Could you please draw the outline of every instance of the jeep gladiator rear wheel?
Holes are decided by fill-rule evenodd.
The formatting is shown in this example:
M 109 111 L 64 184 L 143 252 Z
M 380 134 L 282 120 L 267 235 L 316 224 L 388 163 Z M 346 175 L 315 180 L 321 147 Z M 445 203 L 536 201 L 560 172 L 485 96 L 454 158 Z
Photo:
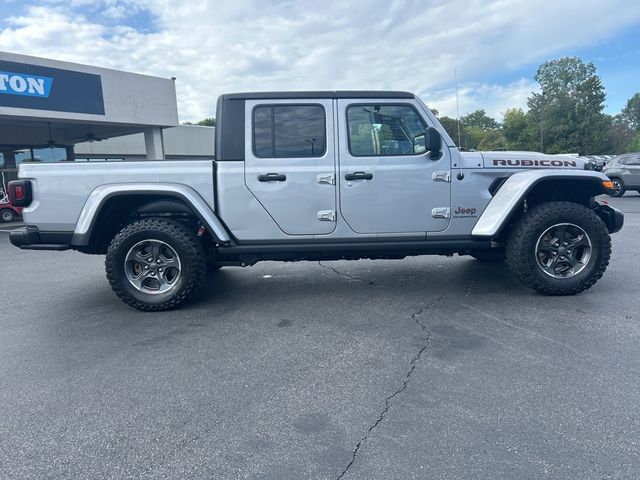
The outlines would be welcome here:
M 206 272 L 210 273 L 219 271 L 222 267 L 221 265 L 212 260 L 208 259 L 206 262 Z
M 611 253 L 611 243 L 609 234 L 603 221 L 590 209 L 581 205 L 569 202 L 548 202 L 532 208 L 517 221 L 508 239 L 506 251 L 507 261 L 512 271 L 525 285 L 547 295 L 569 295 L 578 293 L 591 287 L 602 276 L 608 265 Z
M 197 236 L 184 225 L 174 220 L 163 218 L 146 218 L 134 222 L 123 228 L 112 240 L 107 251 L 105 264 L 107 276 L 113 290 L 123 301 L 137 309 L 151 311 L 168 310 L 178 306 L 191 297 L 201 283 L 205 273 L 206 261 L 202 245 Z

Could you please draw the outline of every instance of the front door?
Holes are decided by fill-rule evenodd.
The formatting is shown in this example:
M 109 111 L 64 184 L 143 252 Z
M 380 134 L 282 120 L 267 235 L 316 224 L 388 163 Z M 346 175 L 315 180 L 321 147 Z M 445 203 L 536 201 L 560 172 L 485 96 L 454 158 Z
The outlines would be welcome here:
M 340 210 L 343 217 L 354 232 L 365 234 L 388 234 L 433 232 L 445 230 L 449 224 L 450 190 L 450 158 L 448 149 L 443 145 L 441 158 L 434 160 L 424 150 L 424 135 L 428 126 L 424 116 L 420 112 L 421 106 L 416 101 L 348 100 L 337 101 L 340 129 L 339 170 Z
M 309 100 L 245 101 L 246 138 L 251 140 L 245 148 L 245 182 L 247 187 L 270 215 L 284 233 L 294 235 L 329 234 L 335 230 L 336 220 L 335 154 L 333 102 L 329 99 L 307 99 Z
M 636 187 L 640 186 L 640 155 L 634 155 L 629 157 L 626 161 L 626 167 L 631 175 L 630 180 L 624 179 L 625 183 L 631 186 Z

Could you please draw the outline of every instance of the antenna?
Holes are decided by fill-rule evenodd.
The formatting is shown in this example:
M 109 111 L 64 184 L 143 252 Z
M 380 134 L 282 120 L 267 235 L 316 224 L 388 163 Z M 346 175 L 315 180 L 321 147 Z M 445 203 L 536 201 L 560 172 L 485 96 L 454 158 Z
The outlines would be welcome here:
M 545 98 L 544 97 L 544 91 L 543 91 L 541 96 L 542 100 L 541 111 L 540 134 L 540 152 L 544 154 L 544 102 Z
M 460 130 L 459 109 L 458 87 L 457 76 L 457 69 L 454 69 L 455 84 L 456 100 L 456 117 L 457 125 L 458 141 L 458 145 L 460 149 L 461 147 L 461 134 Z

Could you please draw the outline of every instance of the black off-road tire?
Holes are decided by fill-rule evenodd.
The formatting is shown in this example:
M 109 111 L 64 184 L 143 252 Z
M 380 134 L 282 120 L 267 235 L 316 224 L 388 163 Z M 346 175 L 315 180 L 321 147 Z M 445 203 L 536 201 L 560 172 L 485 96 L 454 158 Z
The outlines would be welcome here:
M 501 262 L 506 260 L 506 254 L 504 249 L 497 249 L 480 250 L 472 251 L 470 255 L 477 260 L 481 262 Z
M 180 222 L 165 218 L 145 218 L 134 222 L 123 228 L 112 240 L 107 250 L 105 265 L 107 277 L 113 290 L 120 299 L 137 309 L 148 311 L 158 311 L 174 309 L 190 298 L 201 284 L 205 274 L 206 264 L 206 258 L 200 239 Z M 181 266 L 180 276 L 173 287 L 167 292 L 155 294 L 150 294 L 140 291 L 133 286 L 128 279 L 125 270 L 125 259 L 131 248 L 139 242 L 146 240 L 158 240 L 170 246 L 178 256 Z
M 206 272 L 210 273 L 218 271 L 223 267 L 214 261 L 215 260 L 208 259 L 206 262 Z
M 611 240 L 605 224 L 591 209 L 575 203 L 558 201 L 541 204 L 533 207 L 516 222 L 509 236 L 506 248 L 507 263 L 516 277 L 527 286 L 547 295 L 570 295 L 578 293 L 591 287 L 601 278 L 609 263 L 611 252 Z M 591 255 L 584 268 L 573 276 L 568 278 L 556 278 L 544 273 L 537 260 L 536 247 L 538 240 L 545 231 L 551 227 L 563 223 L 568 223 L 580 227 L 588 236 L 591 242 Z
M 610 179 L 613 184 L 614 184 L 615 190 L 609 190 L 608 194 L 613 197 L 620 197 L 624 195 L 625 193 L 625 189 L 624 185 L 620 179 L 615 177 L 611 178 Z

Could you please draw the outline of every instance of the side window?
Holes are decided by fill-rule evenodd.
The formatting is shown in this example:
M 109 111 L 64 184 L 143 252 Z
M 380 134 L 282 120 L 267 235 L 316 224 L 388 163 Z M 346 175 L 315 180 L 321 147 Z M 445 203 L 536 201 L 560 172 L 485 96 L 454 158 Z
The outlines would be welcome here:
M 350 153 L 354 156 L 382 156 L 413 155 L 424 152 L 424 137 L 420 137 L 426 133 L 426 126 L 414 108 L 408 105 L 354 105 L 347 108 L 347 122 Z
M 636 166 L 640 166 L 640 156 L 632 156 L 627 159 L 625 163 L 628 165 Z
M 255 157 L 262 158 L 320 157 L 324 155 L 326 149 L 325 110 L 321 105 L 267 105 L 256 107 L 253 112 L 253 144 Z

